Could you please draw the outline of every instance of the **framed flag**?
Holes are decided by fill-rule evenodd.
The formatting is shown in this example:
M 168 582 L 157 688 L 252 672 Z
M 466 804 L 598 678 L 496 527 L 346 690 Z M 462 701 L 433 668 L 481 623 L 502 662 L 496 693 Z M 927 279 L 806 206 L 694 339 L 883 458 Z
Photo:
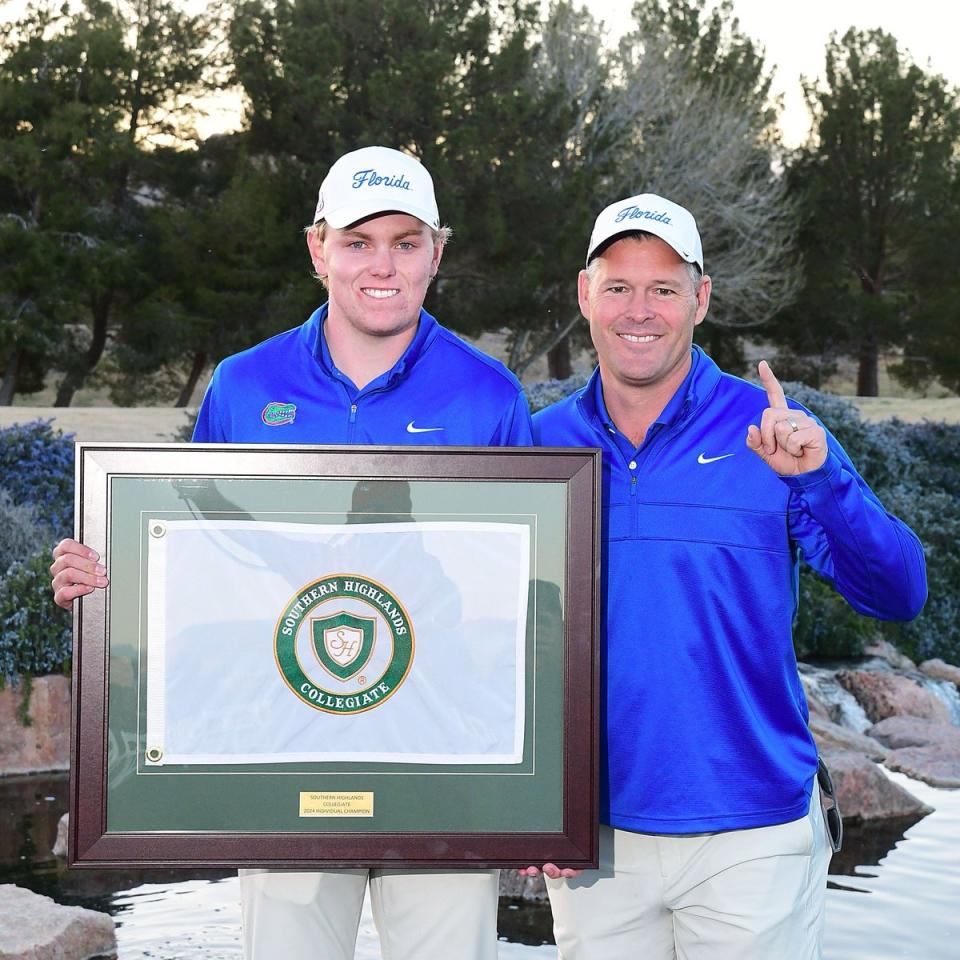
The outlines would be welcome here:
M 77 537 L 105 558 L 111 585 L 75 603 L 70 866 L 505 867 L 554 862 L 573 867 L 597 866 L 599 504 L 600 451 L 527 448 L 343 447 L 77 443 Z

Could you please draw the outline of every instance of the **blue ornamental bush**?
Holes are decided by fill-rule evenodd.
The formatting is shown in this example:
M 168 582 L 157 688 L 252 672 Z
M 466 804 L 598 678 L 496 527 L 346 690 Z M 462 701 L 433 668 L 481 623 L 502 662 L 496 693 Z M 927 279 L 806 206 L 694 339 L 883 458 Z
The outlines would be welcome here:
M 49 542 L 52 535 L 48 526 L 38 519 L 32 505 L 28 503 L 15 504 L 7 490 L 0 486 L 0 582 L 7 568 L 16 560 L 21 560 L 35 552 L 39 547 Z
M 563 380 L 552 379 L 535 383 L 527 386 L 525 391 L 531 411 L 534 413 L 564 398 L 584 386 L 589 378 L 589 374 L 576 374 Z
M 49 571 L 51 549 L 56 542 L 73 531 L 74 456 L 72 438 L 53 431 L 49 421 L 37 421 L 0 430 L 0 620 L 0 684 L 23 677 L 23 716 L 26 723 L 31 677 L 68 669 L 71 647 L 70 615 L 53 603 Z
M 49 548 L 44 549 L 23 560 L 14 562 L 6 572 L 0 585 L 0 680 L 57 673 L 68 669 L 71 650 L 71 614 L 55 605 L 50 587 L 49 567 L 50 563 Z
M 30 504 L 39 520 L 49 526 L 56 540 L 71 534 L 73 527 L 73 502 L 74 466 L 73 435 L 64 435 L 52 429 L 51 422 L 39 420 L 24 424 L 17 424 L 0 430 L 0 486 L 6 489 L 15 504 Z

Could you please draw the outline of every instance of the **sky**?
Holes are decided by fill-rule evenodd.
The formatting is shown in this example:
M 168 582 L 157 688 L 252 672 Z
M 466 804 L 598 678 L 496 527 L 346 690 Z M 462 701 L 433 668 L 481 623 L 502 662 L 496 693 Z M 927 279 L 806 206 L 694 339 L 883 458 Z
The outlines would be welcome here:
M 765 47 L 767 64 L 775 67 L 773 94 L 783 94 L 784 109 L 780 120 L 786 146 L 793 147 L 804 141 L 811 125 L 803 100 L 799 77 L 822 77 L 825 46 L 831 31 L 845 32 L 852 25 L 862 29 L 879 27 L 893 34 L 919 65 L 944 75 L 953 85 L 960 86 L 960 57 L 956 44 L 960 33 L 960 4 L 946 0 L 812 0 L 785 2 L 781 0 L 733 0 L 742 31 Z M 584 3 L 598 20 L 604 21 L 612 42 L 632 25 L 630 13 L 634 0 L 577 0 Z M 198 124 L 202 136 L 237 125 L 240 119 L 236 96 L 226 95 L 206 104 L 209 116 Z M 22 11 L 28 0 L 0 0 L 0 19 L 10 19 Z M 207 0 L 182 0 L 183 6 L 195 11 L 207 5 Z
M 802 3 L 778 0 L 733 0 L 741 31 L 765 47 L 767 64 L 776 67 L 772 93 L 784 95 L 784 109 L 780 120 L 786 146 L 797 146 L 806 138 L 810 124 L 799 81 L 801 74 L 810 79 L 823 75 L 825 45 L 832 31 L 843 33 L 852 26 L 862 29 L 879 27 L 894 35 L 918 65 L 943 75 L 955 86 L 960 86 L 960 55 L 957 44 L 960 33 L 960 4 L 943 0 L 808 0 Z M 605 22 L 613 39 L 630 28 L 630 13 L 634 0 L 584 0 L 596 18 Z

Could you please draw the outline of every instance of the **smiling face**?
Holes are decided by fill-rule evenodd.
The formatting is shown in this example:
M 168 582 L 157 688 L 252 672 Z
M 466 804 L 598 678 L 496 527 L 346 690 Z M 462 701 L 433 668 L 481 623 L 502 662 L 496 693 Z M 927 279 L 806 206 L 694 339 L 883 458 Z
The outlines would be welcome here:
M 325 279 L 329 294 L 328 324 L 337 339 L 361 344 L 368 338 L 405 340 L 404 346 L 412 340 L 428 285 L 436 273 L 442 253 L 442 244 L 434 242 L 433 233 L 425 223 L 408 214 L 386 213 L 341 229 L 327 227 L 322 242 L 313 231 L 308 234 L 308 245 L 317 274 Z
M 609 246 L 591 265 L 590 273 L 581 270 L 578 287 L 580 309 L 590 324 L 591 336 L 597 352 L 605 393 L 609 390 L 632 391 L 639 389 L 661 393 L 668 399 L 689 370 L 694 327 L 704 320 L 709 304 L 711 282 L 708 276 L 701 277 L 699 287 L 695 287 L 688 264 L 667 244 L 655 236 L 623 237 Z

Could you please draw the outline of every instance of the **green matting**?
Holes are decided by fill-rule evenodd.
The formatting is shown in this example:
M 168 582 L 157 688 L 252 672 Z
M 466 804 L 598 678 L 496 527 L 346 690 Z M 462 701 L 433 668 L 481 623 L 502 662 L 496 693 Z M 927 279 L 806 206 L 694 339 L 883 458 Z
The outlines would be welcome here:
M 563 665 L 562 589 L 566 551 L 566 485 L 559 482 L 409 481 L 413 519 L 527 523 L 531 530 L 531 600 L 528 607 L 526 709 L 523 763 L 517 765 L 487 766 L 348 763 L 154 767 L 145 766 L 146 588 L 141 568 L 147 545 L 146 517 L 162 511 L 165 519 L 235 517 L 292 522 L 346 523 L 357 481 L 340 479 L 296 478 L 170 480 L 162 478 L 116 477 L 110 486 L 110 534 L 107 561 L 111 573 L 107 830 L 113 834 L 139 831 L 296 832 L 553 832 L 562 829 Z M 375 793 L 374 817 L 300 818 L 299 794 L 306 791 Z M 351 522 L 376 519 L 351 514 Z

